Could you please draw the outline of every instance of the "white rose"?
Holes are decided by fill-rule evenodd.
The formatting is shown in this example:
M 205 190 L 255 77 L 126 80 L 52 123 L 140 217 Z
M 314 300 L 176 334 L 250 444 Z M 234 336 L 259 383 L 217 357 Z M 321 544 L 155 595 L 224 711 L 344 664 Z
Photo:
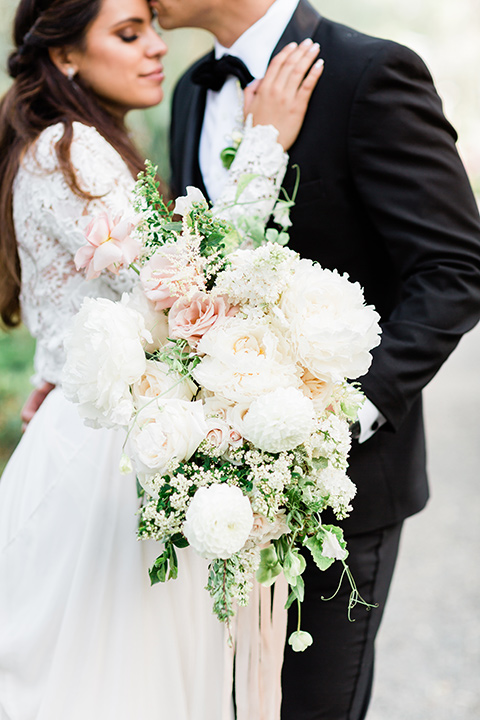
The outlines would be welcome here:
M 130 454 L 139 473 L 140 480 L 145 489 L 152 494 L 149 484 L 148 476 L 156 474 L 165 474 L 170 463 L 174 460 L 181 462 L 189 459 L 204 439 L 207 431 L 202 404 L 198 402 L 189 402 L 177 399 L 169 399 L 162 401 L 153 402 L 140 412 L 129 437 L 129 448 Z
M 196 391 L 196 387 L 193 381 L 189 377 L 185 377 L 171 370 L 167 364 L 159 361 L 149 360 L 146 364 L 145 370 L 141 377 L 132 385 L 132 394 L 137 408 L 140 409 L 153 398 L 157 397 L 161 401 L 168 398 L 175 398 L 190 401 L 193 397 Z
M 228 319 L 205 334 L 197 346 L 197 353 L 206 355 L 191 373 L 198 383 L 209 390 L 233 402 L 245 402 L 280 387 L 298 386 L 300 382 L 296 365 L 288 355 L 283 340 L 273 333 L 266 322 L 233 317 Z
M 250 538 L 254 540 L 256 544 L 261 545 L 272 540 L 278 539 L 284 534 L 289 532 L 289 528 L 286 519 L 286 515 L 283 509 L 276 514 L 274 522 L 270 522 L 265 516 L 255 513 Z
M 79 412 L 89 425 L 111 427 L 118 425 L 127 426 L 132 418 L 134 409 L 130 387 L 145 371 L 146 362 L 144 350 L 145 343 L 151 341 L 151 335 L 146 329 L 142 315 L 121 303 L 103 299 L 85 298 L 80 310 L 73 320 L 72 327 L 65 340 L 66 362 L 63 373 L 63 389 L 67 399 L 79 404 Z
M 309 260 L 303 258 L 296 266 L 289 288 L 283 293 L 280 306 L 289 325 L 289 336 L 296 350 L 298 361 L 316 377 L 338 381 L 346 377 L 351 379 L 356 378 L 366 373 L 371 363 L 370 350 L 380 343 L 379 314 L 370 306 L 365 306 L 363 293 L 359 284 L 350 282 L 346 275 L 341 276 L 337 271 L 326 270 Z
M 291 450 L 305 442 L 315 430 L 315 413 L 313 402 L 303 395 L 301 391 L 294 388 L 280 388 L 256 399 L 250 406 L 249 410 L 244 416 L 241 430 L 245 438 L 262 450 L 273 453 Z
M 249 500 L 238 487 L 229 486 L 225 484 L 215 484 L 208 487 L 202 487 L 198 489 L 193 498 L 187 511 L 183 531 L 190 544 L 199 555 L 208 559 L 222 558 L 227 559 L 240 550 L 245 545 L 251 530 L 253 522 L 253 514 Z

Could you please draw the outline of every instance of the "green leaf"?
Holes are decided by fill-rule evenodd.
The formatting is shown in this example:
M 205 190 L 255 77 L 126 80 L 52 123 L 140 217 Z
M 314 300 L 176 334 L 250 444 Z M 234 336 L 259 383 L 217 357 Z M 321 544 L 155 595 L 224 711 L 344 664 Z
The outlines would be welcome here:
M 156 559 L 153 566 L 149 570 L 149 575 L 152 585 L 156 584 L 160 582 L 165 582 L 167 578 L 168 564 L 168 555 L 167 550 Z
M 284 246 L 288 244 L 290 239 L 289 234 L 286 232 L 280 232 L 275 242 L 279 245 Z
M 282 572 L 282 568 L 278 561 L 276 551 L 273 545 L 271 545 L 261 550 L 261 558 L 259 567 L 256 574 L 256 578 L 259 583 L 266 586 L 271 586 L 278 575 Z
M 323 571 L 329 568 L 335 561 L 334 559 L 330 558 L 325 558 L 322 554 L 322 541 L 317 537 L 313 536 L 308 538 L 304 541 L 304 545 L 310 550 L 313 559 L 318 568 Z
M 297 552 L 289 551 L 286 555 L 283 562 L 283 570 L 288 583 L 293 587 L 296 586 L 301 575 L 305 571 L 306 563 L 304 557 Z
M 242 194 L 251 182 L 256 178 L 260 176 L 258 173 L 244 173 L 240 178 L 238 184 L 235 198 L 235 202 L 237 202 Z
M 171 541 L 175 547 L 180 548 L 180 549 L 185 548 L 189 546 L 189 542 L 188 541 L 181 533 L 177 533 L 171 537 Z
M 265 233 L 265 237 L 268 242 L 276 243 L 278 240 L 279 235 L 279 231 L 273 228 L 268 228 Z
M 237 148 L 231 146 L 226 148 L 221 151 L 220 156 L 222 163 L 226 170 L 229 170 L 235 158 L 237 152 Z

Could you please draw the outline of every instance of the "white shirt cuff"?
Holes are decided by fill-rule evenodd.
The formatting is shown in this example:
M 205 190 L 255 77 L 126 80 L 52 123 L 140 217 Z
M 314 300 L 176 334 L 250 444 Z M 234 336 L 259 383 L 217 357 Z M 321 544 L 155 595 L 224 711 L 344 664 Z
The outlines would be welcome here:
M 360 423 L 360 435 L 358 439 L 358 443 L 362 443 L 369 439 L 386 421 L 386 419 L 374 404 L 366 397 L 365 401 L 358 414 L 358 420 Z

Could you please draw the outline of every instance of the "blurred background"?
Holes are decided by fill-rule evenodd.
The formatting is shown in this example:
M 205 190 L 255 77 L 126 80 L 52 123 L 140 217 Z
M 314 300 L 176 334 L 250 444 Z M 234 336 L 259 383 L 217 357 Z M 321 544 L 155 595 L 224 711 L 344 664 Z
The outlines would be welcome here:
M 432 498 L 426 511 L 407 521 L 397 570 L 378 645 L 378 659 L 373 701 L 367 720 L 480 720 L 480 624 L 479 613 L 480 581 L 479 563 L 480 551 L 480 444 L 478 440 L 480 412 L 480 330 L 470 332 L 427 389 L 425 398 Z M 373 35 L 387 37 L 412 47 L 423 57 L 432 72 L 447 115 L 459 133 L 459 148 L 476 194 L 480 196 L 480 4 L 478 0 L 324 0 L 311 0 L 323 15 Z M 183 70 L 212 45 L 208 33 L 181 29 L 164 35 L 170 51 L 165 59 L 167 77 L 165 84 L 166 99 L 159 108 L 130 114 L 129 123 L 143 153 L 158 163 L 164 178 L 169 174 L 167 142 L 171 91 Z M 0 330 L 0 472 L 20 436 L 19 410 L 29 391 L 33 345 L 25 329 L 6 334 Z M 0 93 L 8 87 L 9 80 L 3 69 L 11 45 L 10 32 L 16 1 L 0 0 Z

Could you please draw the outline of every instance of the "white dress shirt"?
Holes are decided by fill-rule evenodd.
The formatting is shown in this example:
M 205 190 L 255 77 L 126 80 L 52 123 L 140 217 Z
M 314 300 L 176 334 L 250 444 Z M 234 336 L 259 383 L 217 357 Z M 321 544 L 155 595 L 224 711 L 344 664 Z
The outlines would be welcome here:
M 227 172 L 223 166 L 220 156 L 221 151 L 232 143 L 232 133 L 243 126 L 243 96 L 236 77 L 228 77 L 220 91 L 207 90 L 205 114 L 200 138 L 199 155 L 199 163 L 205 186 L 211 200 L 215 201 L 220 195 L 226 183 Z M 298 0 L 276 0 L 262 18 L 249 28 L 228 49 L 215 40 L 215 56 L 218 60 L 226 53 L 240 58 L 256 80 L 264 77 L 271 56 L 298 4 Z M 367 398 L 359 413 L 361 431 L 358 441 L 362 443 L 369 439 L 386 420 L 373 403 Z
M 232 131 L 243 126 L 243 94 L 235 77 L 229 77 L 219 92 L 207 90 L 206 108 L 200 140 L 199 157 L 200 167 L 206 188 L 212 201 L 216 200 L 225 185 L 227 172 L 220 161 L 220 154 L 223 149 L 231 144 Z M 263 17 L 243 33 L 229 49 L 215 42 L 215 55 L 217 59 L 227 54 L 241 58 L 255 79 L 264 77 L 271 56 L 298 4 L 298 0 L 276 0 Z

